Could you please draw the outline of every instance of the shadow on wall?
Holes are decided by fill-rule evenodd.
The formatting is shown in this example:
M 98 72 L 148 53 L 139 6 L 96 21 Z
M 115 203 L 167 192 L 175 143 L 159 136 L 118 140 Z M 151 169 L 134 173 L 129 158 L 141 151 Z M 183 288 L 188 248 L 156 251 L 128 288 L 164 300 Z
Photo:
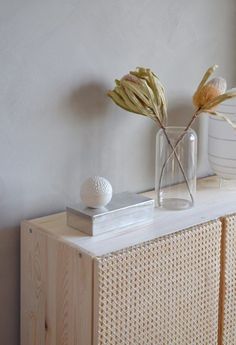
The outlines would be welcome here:
M 73 112 L 73 114 L 78 115 L 81 119 L 86 118 L 88 121 L 88 115 L 94 117 L 98 115 L 105 115 L 107 111 L 108 104 L 108 100 L 106 96 L 107 88 L 106 84 L 100 81 L 91 81 L 74 89 L 69 95 L 66 103 L 69 110 Z
M 19 290 L 20 282 L 20 244 L 19 227 L 3 229 L 0 230 L 0 306 L 1 304 L 0 313 L 0 344 L 18 344 L 20 335 L 19 327 L 20 311 L 20 288 Z
M 168 107 L 169 125 L 172 126 L 186 126 L 190 120 L 193 114 L 194 110 L 194 109 L 193 105 L 189 102 L 189 98 L 187 99 L 183 99 L 179 102 L 172 106 Z M 194 129 L 196 129 L 196 121 L 195 124 Z
M 157 129 L 153 123 L 149 119 L 129 113 L 115 106 L 113 102 L 106 95 L 110 85 L 103 80 L 93 80 L 74 88 L 67 96 L 62 104 L 67 109 L 63 112 L 69 115 L 74 123 L 74 129 L 73 133 L 74 141 L 74 146 L 78 160 L 70 159 L 70 174 L 76 171 L 78 175 L 66 179 L 69 181 L 78 181 L 78 185 L 84 179 L 88 176 L 95 174 L 107 177 L 113 185 L 116 191 L 126 190 L 130 176 L 123 170 L 118 176 L 113 172 L 120 169 L 121 164 L 125 162 L 130 153 L 132 158 L 128 161 L 126 167 L 130 165 L 130 171 L 134 171 L 134 167 L 138 165 L 143 156 L 146 164 L 141 170 L 140 176 L 135 178 L 134 183 L 134 188 L 132 185 L 128 187 L 136 191 L 137 185 L 140 184 L 140 189 L 152 188 L 154 183 L 154 171 L 155 149 L 155 137 Z M 139 155 L 135 150 L 136 146 L 141 147 L 143 141 L 144 146 Z M 142 175 L 145 174 L 146 186 L 143 188 Z M 145 151 L 150 152 L 150 157 L 145 156 Z M 124 140 L 120 141 L 122 132 Z M 150 148 L 147 147 L 150 141 Z M 142 137 L 138 136 L 143 133 Z M 76 140 L 79 136 L 80 140 Z M 69 151 L 68 155 L 72 155 Z
M 65 165 L 71 166 L 66 180 L 78 185 L 87 177 L 94 174 L 104 174 L 103 169 L 103 156 L 108 153 L 109 134 L 113 129 L 112 122 L 109 110 L 110 104 L 108 97 L 106 95 L 108 88 L 107 84 L 103 80 L 93 79 L 84 83 L 80 80 L 80 84 L 75 85 L 62 100 L 60 105 L 60 110 L 65 118 L 66 126 L 69 126 L 70 140 L 69 150 L 65 159 L 69 160 Z M 72 188 L 70 184 L 68 189 Z

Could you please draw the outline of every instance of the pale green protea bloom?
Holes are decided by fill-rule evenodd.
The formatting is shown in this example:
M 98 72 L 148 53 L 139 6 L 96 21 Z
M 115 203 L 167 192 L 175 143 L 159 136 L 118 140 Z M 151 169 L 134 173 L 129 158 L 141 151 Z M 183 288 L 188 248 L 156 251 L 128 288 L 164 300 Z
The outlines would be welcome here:
M 164 90 L 164 88 L 159 79 L 150 69 L 138 67 L 135 71 L 132 71 L 119 80 L 115 80 L 116 85 L 114 89 L 108 92 L 108 95 L 117 105 L 126 110 L 140 115 L 146 116 L 159 123 L 159 125 L 164 126 L 167 120 L 167 108 Z

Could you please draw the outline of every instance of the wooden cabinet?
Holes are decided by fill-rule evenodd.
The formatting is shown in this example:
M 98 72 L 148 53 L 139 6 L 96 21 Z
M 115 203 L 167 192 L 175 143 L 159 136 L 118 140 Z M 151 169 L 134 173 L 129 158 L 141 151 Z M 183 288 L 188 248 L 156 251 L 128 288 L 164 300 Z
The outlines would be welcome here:
M 21 345 L 184 345 L 235 345 L 236 339 L 236 216 L 218 217 L 232 212 L 232 197 L 236 198 L 236 193 L 232 193 L 223 210 L 213 203 L 225 201 L 214 198 L 211 204 L 204 187 L 196 208 L 182 212 L 161 213 L 157 210 L 155 219 L 149 224 L 120 230 L 117 234 L 111 233 L 91 238 L 67 226 L 65 213 L 50 216 L 23 222 L 21 236 Z

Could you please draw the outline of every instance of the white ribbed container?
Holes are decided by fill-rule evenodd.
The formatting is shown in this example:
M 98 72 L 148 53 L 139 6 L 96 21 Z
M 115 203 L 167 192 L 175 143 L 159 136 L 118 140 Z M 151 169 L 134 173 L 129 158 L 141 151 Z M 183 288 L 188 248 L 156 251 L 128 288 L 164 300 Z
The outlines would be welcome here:
M 234 129 L 225 121 L 218 118 L 214 116 L 210 116 L 209 119 L 208 144 L 208 152 L 209 162 L 213 170 L 220 178 L 228 180 L 236 180 L 236 129 Z M 219 112 L 229 116 L 232 121 L 236 123 L 236 100 L 232 99 L 221 104 L 217 109 Z

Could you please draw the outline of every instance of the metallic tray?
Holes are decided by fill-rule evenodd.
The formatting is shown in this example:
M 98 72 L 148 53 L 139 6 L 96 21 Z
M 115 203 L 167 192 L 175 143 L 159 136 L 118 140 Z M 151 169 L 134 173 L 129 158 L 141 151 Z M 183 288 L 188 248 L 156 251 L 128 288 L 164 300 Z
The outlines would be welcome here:
M 105 207 L 96 209 L 85 207 L 82 203 L 66 208 L 67 216 L 67 224 L 72 227 L 81 231 L 91 236 L 98 235 L 110 231 L 114 231 L 123 227 L 147 221 L 153 218 L 154 200 L 138 194 L 127 192 L 117 194 L 114 194 L 109 204 Z

